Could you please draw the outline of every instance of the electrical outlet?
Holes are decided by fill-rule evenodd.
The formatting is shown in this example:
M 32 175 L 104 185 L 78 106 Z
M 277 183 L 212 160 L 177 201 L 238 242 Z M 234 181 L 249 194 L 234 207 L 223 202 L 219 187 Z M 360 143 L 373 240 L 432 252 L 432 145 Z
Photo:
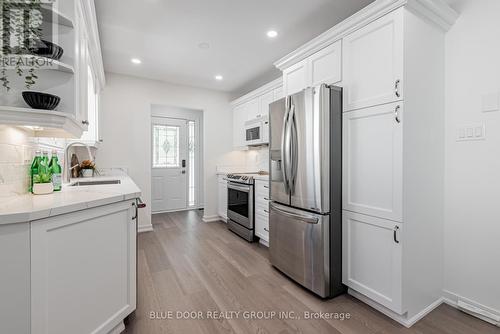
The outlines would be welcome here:
M 485 140 L 486 138 L 485 124 L 483 123 L 478 123 L 476 124 L 471 124 L 463 126 L 458 127 L 457 129 L 457 133 L 456 140 L 459 141 L 472 141 Z

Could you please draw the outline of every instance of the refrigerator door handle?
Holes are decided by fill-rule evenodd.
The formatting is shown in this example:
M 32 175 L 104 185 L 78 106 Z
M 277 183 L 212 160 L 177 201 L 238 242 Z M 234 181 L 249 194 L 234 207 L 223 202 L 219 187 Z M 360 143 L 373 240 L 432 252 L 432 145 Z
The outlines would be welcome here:
M 298 160 L 298 147 L 297 128 L 295 112 L 295 106 L 292 104 L 289 119 L 290 124 L 289 127 L 290 152 L 289 153 L 290 161 L 289 159 L 290 164 L 289 169 L 290 169 L 289 176 L 290 177 L 289 182 L 290 193 L 293 194 L 295 190 L 295 186 L 297 174 Z
M 281 215 L 286 216 L 290 218 L 296 219 L 310 224 L 317 224 L 319 221 L 318 217 L 316 217 L 309 215 L 298 214 L 293 212 L 288 211 L 285 207 L 271 202 L 270 207 L 279 212 Z
M 285 191 L 288 195 L 289 192 L 288 171 L 288 155 L 287 151 L 288 125 L 290 109 L 291 101 L 291 97 L 286 97 L 286 109 L 283 122 L 282 136 L 281 147 L 281 153 L 282 169 Z

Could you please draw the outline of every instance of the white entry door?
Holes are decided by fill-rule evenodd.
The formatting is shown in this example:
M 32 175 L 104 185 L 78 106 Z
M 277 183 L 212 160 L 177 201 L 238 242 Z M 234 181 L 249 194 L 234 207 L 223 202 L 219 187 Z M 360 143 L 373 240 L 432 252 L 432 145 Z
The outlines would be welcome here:
M 188 205 L 187 192 L 188 173 L 187 162 L 188 154 L 187 121 L 178 119 L 155 117 L 152 118 L 152 212 L 159 212 L 187 209 Z

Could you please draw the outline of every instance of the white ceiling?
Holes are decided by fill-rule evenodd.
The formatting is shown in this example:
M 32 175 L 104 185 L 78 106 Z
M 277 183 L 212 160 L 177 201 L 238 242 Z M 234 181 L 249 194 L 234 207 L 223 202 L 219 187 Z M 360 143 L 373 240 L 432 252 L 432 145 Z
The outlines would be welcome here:
M 96 0 L 96 7 L 105 66 L 106 71 L 126 74 L 180 84 L 229 92 L 235 95 L 249 91 L 279 76 L 279 71 L 274 68 L 272 63 L 314 37 L 338 23 L 374 0 L 139 0 Z M 278 30 L 279 36 L 271 41 L 265 34 L 270 29 Z M 132 65 L 130 58 L 141 58 L 142 65 Z M 210 49 L 199 49 L 199 43 L 209 43 Z M 225 76 L 223 81 L 213 80 L 216 73 Z

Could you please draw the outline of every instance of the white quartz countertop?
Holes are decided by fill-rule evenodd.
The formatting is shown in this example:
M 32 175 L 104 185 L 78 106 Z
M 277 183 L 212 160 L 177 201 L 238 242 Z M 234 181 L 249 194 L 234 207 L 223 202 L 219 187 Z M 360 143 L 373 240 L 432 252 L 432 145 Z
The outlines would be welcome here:
M 26 222 L 46 218 L 77 211 L 140 197 L 141 191 L 130 177 L 123 175 L 76 179 L 71 180 L 70 184 L 64 185 L 61 191 L 46 195 L 36 195 L 28 194 L 3 198 L 0 197 L 0 224 L 8 224 Z M 97 185 L 83 186 L 69 186 L 78 181 L 99 181 L 103 180 L 120 180 L 120 184 Z

